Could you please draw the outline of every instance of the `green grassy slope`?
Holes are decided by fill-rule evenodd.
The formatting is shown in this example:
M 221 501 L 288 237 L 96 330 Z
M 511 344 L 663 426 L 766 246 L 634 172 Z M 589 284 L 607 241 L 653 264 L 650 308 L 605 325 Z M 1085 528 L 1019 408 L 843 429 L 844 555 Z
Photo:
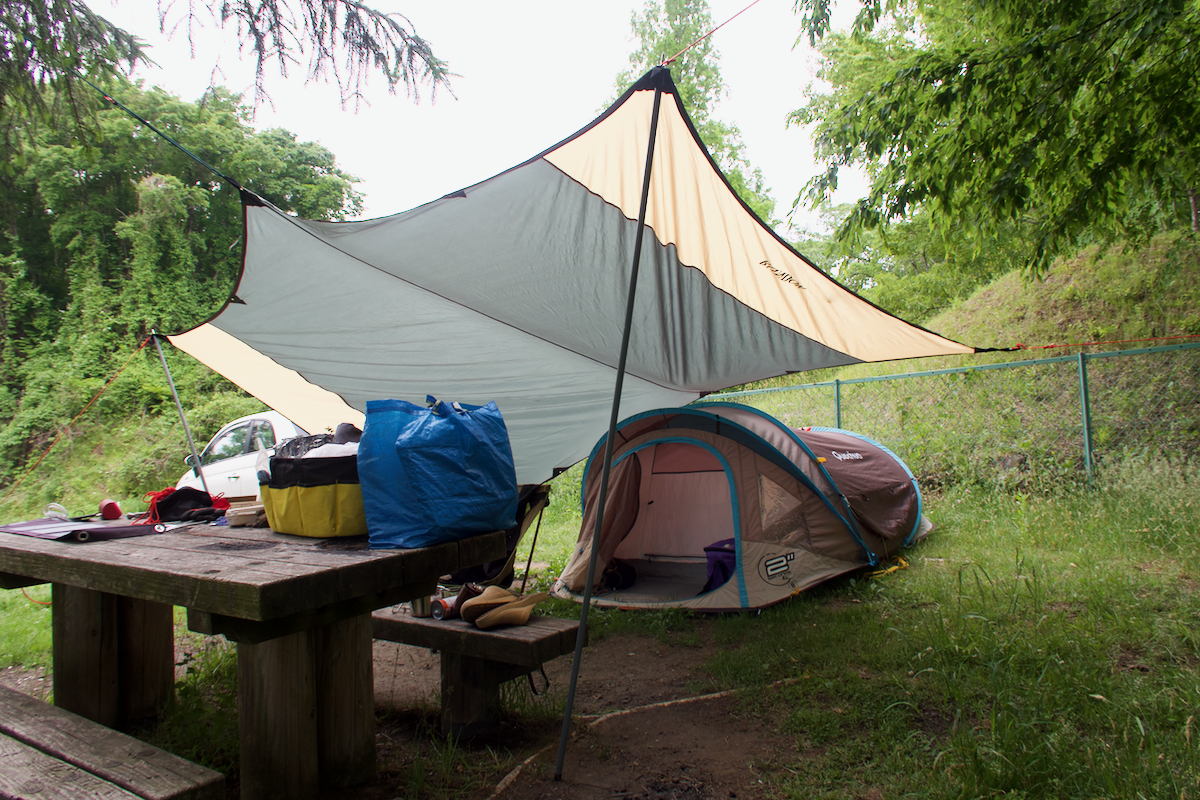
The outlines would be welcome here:
M 1074 257 L 1056 262 L 1043 281 L 1031 282 L 1014 272 L 999 279 L 926 323 L 926 327 L 978 347 L 1008 347 L 1020 343 L 1028 345 L 1140 339 L 1200 334 L 1200 245 L 1164 235 L 1141 250 L 1114 248 L 1103 252 L 1093 247 Z

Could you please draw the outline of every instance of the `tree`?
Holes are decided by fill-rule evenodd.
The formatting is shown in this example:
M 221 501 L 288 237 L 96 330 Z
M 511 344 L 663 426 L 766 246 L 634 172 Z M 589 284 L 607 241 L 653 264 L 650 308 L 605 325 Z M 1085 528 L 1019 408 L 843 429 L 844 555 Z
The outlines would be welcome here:
M 1186 0 L 1103 0 L 1097 3 L 1020 0 L 908 0 L 893 6 L 884 26 L 881 4 L 868 0 L 856 24 L 856 33 L 827 36 L 822 46 L 823 76 L 834 87 L 828 94 L 812 93 L 809 105 L 793 114 L 793 121 L 816 124 L 816 142 L 827 169 L 806 189 L 810 201 L 825 199 L 836 185 L 839 166 L 865 165 L 873 184 L 838 232 L 847 241 L 926 207 L 942 230 L 956 229 L 980 242 L 995 235 L 1003 225 L 1016 225 L 1028 245 L 1022 261 L 1037 275 L 1055 255 L 1090 240 L 1137 239 L 1186 219 L 1196 228 L 1200 220 L 1192 209 L 1200 174 L 1193 156 L 1200 124 L 1200 4 Z M 802 0 L 797 4 L 814 39 L 828 31 L 828 0 Z
M 261 0 L 254 2 L 205 1 L 188 4 L 180 18 L 172 17 L 173 4 L 160 5 L 159 24 L 163 31 L 184 27 L 190 37 L 205 11 L 218 26 L 233 27 L 256 61 L 256 101 L 265 96 L 265 73 L 273 60 L 283 75 L 307 53 L 307 74 L 314 78 L 332 78 L 339 86 L 344 101 L 358 98 L 369 71 L 382 73 L 392 91 L 401 84 L 409 95 L 419 101 L 421 84 L 429 84 L 432 93 L 448 87 L 452 74 L 402 15 L 381 12 L 353 0 Z M 138 39 L 94 14 L 82 0 L 8 0 L 0 12 L 0 130 L 11 151 L 13 137 L 38 122 L 67 126 L 73 133 L 94 133 L 94 90 L 86 84 L 104 84 L 149 58 Z
M 13 463 L 37 441 L 72 418 L 151 328 L 171 332 L 193 327 L 212 316 L 228 298 L 241 267 L 242 208 L 237 190 L 117 108 L 97 111 L 97 139 L 88 147 L 64 131 L 43 128 L 23 138 L 7 173 L 0 173 L 0 371 L 0 484 Z M 196 154 L 281 209 L 310 218 L 336 220 L 361 212 L 361 197 L 329 151 L 283 130 L 254 131 L 249 124 L 250 109 L 226 90 L 212 90 L 200 103 L 187 103 L 160 90 L 120 83 L 115 90 L 169 133 L 187 132 L 188 145 Z M 131 402 L 160 403 L 170 393 L 151 378 L 125 387 Z
M 773 226 L 780 223 L 773 219 L 774 200 L 770 198 L 760 170 L 751 166 L 744 154 L 745 147 L 738 127 L 714 118 L 714 107 L 727 90 L 720 76 L 719 55 L 710 37 L 688 47 L 713 29 L 707 0 L 647 0 L 643 13 L 632 15 L 631 27 L 640 44 L 629 58 L 631 67 L 617 77 L 617 95 L 621 94 L 651 68 L 674 56 L 679 56 L 669 65 L 681 99 L 705 145 L 735 191 L 760 218 Z
M 1012 254 L 1021 251 L 1018 233 L 1012 225 L 1002 226 L 994 239 L 976 245 L 953 230 L 946 234 L 933 224 L 928 210 L 920 209 L 908 219 L 897 222 L 884 231 L 866 230 L 850 248 L 832 234 L 853 210 L 853 205 L 843 204 L 834 207 L 824 206 L 818 209 L 824 231 L 804 233 L 794 246 L 818 263 L 843 285 L 890 312 L 908 320 L 923 323 L 996 278 L 1020 266 Z

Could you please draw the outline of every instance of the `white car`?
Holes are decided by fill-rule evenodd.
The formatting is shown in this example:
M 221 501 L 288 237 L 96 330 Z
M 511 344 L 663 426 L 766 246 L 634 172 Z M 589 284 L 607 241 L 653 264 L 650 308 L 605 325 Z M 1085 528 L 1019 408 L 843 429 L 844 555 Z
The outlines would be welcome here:
M 232 502 L 257 500 L 259 496 L 259 483 L 256 471 L 256 465 L 260 451 L 272 451 L 276 444 L 290 438 L 308 434 L 277 411 L 265 411 L 237 419 L 225 425 L 212 439 L 200 454 L 200 465 L 210 496 L 222 496 Z M 187 486 L 203 490 L 204 486 L 192 456 L 188 455 L 184 462 L 191 468 L 177 482 L 176 489 Z

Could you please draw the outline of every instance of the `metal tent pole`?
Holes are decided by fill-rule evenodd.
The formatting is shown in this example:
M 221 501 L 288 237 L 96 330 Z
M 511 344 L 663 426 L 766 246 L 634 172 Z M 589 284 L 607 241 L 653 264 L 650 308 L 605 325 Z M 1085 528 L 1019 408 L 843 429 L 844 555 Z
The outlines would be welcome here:
M 587 637 L 587 622 L 606 503 L 619 410 L 627 359 L 644 231 L 657 128 L 661 104 L 662 89 L 656 86 L 652 114 L 629 286 L 623 333 L 603 465 L 597 515 L 587 573 L 583 602 L 562 726 L 554 779 L 561 780 L 568 736 L 583 647 Z
M 199 476 L 205 492 L 210 494 L 200 463 L 200 459 L 177 392 L 174 382 L 159 341 L 159 334 L 152 329 L 150 335 L 154 342 L 182 423 L 193 460 L 193 471 Z

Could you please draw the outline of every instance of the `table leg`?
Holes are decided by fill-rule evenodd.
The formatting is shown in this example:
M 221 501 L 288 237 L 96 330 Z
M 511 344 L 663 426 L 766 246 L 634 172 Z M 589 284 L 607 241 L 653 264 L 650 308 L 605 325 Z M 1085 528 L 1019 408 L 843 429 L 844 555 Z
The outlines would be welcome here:
M 118 690 L 122 721 L 141 719 L 155 716 L 172 695 L 174 687 L 175 667 L 173 605 L 125 597 L 119 597 L 117 602 L 118 616 Z
M 255 644 L 237 643 L 238 673 L 241 797 L 245 800 L 316 800 L 319 792 L 319 778 L 316 698 L 311 635 L 307 630 Z
M 120 722 L 117 620 L 117 596 L 91 590 L 55 583 L 52 587 L 52 644 L 54 701 L 57 706 L 108 727 L 116 727 Z
M 321 785 L 328 789 L 340 789 L 370 781 L 375 775 L 376 764 L 375 721 L 373 687 L 372 623 L 370 614 L 363 614 L 316 628 L 312 633 L 315 659 L 319 757 Z
M 52 586 L 53 684 L 56 705 L 109 727 L 116 727 L 128 721 L 154 715 L 171 696 L 174 680 L 173 609 L 168 605 L 58 584 Z
M 441 681 L 441 731 L 448 736 L 469 738 L 486 732 L 493 727 L 500 711 L 500 683 L 513 677 L 504 670 L 505 666 L 489 660 L 443 651 L 440 655 Z M 519 670 L 517 674 L 523 674 L 525 670 Z

